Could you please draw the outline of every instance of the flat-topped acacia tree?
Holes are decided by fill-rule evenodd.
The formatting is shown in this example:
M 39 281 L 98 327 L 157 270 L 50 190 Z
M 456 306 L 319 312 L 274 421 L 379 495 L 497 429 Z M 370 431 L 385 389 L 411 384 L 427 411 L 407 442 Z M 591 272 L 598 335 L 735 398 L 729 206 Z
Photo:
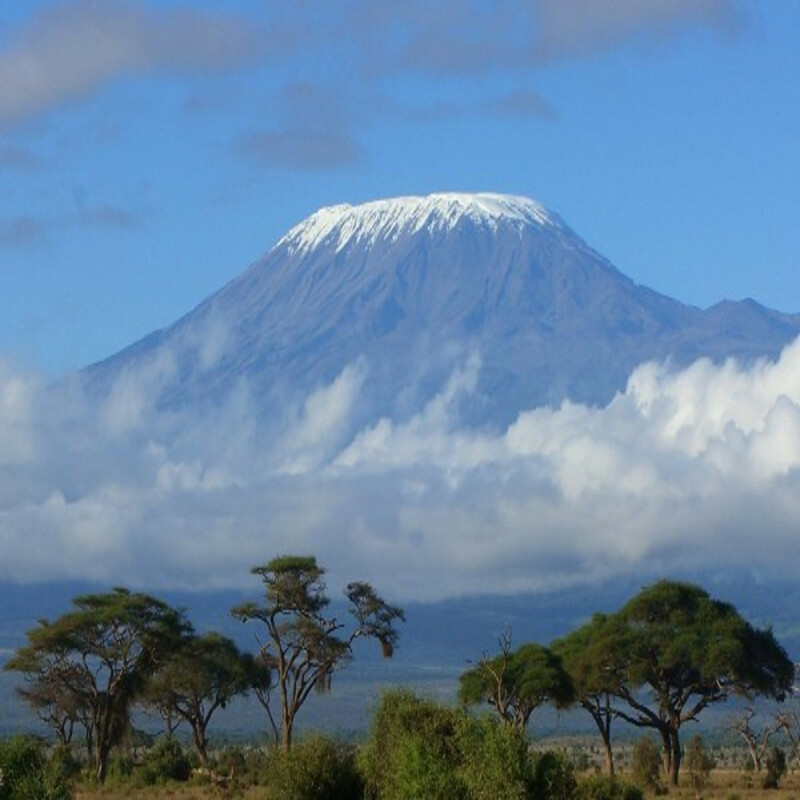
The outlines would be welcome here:
M 680 730 L 684 723 L 696 720 L 704 709 L 733 695 L 749 697 L 760 695 L 781 699 L 790 691 L 794 672 L 791 661 L 770 630 L 753 628 L 730 604 L 712 599 L 704 589 L 689 583 L 664 580 L 643 589 L 614 614 L 599 616 L 552 646 L 562 655 L 575 683 L 579 705 L 591 713 L 603 737 L 608 765 L 611 769 L 610 725 L 613 717 L 638 727 L 654 729 L 661 736 L 664 771 L 671 784 L 677 785 L 681 760 Z
M 752 696 L 757 694 L 782 699 L 791 689 L 794 673 L 793 663 L 769 629 L 754 629 L 731 604 L 712 599 L 705 590 L 694 584 L 664 580 L 644 589 L 613 616 L 618 650 L 625 658 L 624 680 L 618 686 L 618 695 L 629 708 L 618 711 L 618 716 L 635 725 L 656 729 L 662 737 L 665 769 L 672 784 L 677 785 L 681 758 L 680 729 L 684 722 L 695 720 L 707 706 L 726 700 L 731 695 Z
M 37 687 L 49 686 L 59 703 L 82 709 L 88 736 L 92 743 L 92 762 L 99 782 L 104 781 L 110 752 L 124 731 L 132 704 L 139 699 L 150 676 L 191 630 L 183 613 L 148 595 L 117 588 L 110 592 L 78 596 L 72 600 L 74 609 L 52 622 L 44 620 L 27 633 L 28 643 L 17 650 L 4 668 L 22 672 L 28 683 Z
M 352 657 L 352 645 L 358 637 L 367 637 L 379 640 L 384 657 L 391 657 L 398 639 L 397 623 L 405 619 L 401 608 L 387 604 L 366 582 L 349 583 L 345 591 L 353 624 L 342 623 L 328 612 L 329 601 L 324 580 L 325 571 L 312 556 L 284 555 L 252 569 L 261 579 L 266 593 L 263 606 L 251 602 L 236 606 L 230 613 L 240 621 L 258 620 L 266 627 L 266 639 L 261 642 L 261 660 L 275 675 L 274 685 L 281 700 L 281 747 L 287 752 L 291 747 L 295 718 L 311 692 L 329 690 L 334 672 L 344 667 Z

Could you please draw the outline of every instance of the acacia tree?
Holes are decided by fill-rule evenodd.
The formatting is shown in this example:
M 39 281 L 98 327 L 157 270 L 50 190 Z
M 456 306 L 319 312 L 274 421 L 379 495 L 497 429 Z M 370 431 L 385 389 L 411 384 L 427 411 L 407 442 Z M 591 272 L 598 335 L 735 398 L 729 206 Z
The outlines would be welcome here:
M 706 706 L 723 701 L 733 694 L 751 697 L 757 693 L 781 700 L 790 689 L 794 672 L 792 663 L 770 630 L 757 630 L 743 619 L 732 605 L 712 599 L 702 588 L 688 583 L 661 581 L 645 589 L 633 598 L 614 616 L 612 643 L 625 660 L 615 693 L 625 704 L 615 709 L 616 715 L 636 726 L 653 728 L 661 735 L 665 771 L 673 785 L 677 785 L 681 760 L 680 729 L 685 722 L 696 719 Z
M 43 620 L 27 634 L 28 643 L 18 650 L 4 668 L 20 671 L 35 682 L 45 681 L 88 712 L 87 732 L 92 738 L 92 763 L 99 781 L 104 782 L 110 751 L 126 731 L 131 706 L 141 695 L 148 677 L 190 629 L 183 613 L 146 594 L 133 594 L 121 587 L 108 593 L 83 595 L 73 599 L 74 610 L 63 615 L 53 622 Z
M 187 723 L 191 728 L 193 745 L 203 766 L 208 764 L 208 746 L 207 729 L 215 711 L 226 706 L 235 696 L 245 693 L 250 688 L 253 656 L 241 653 L 233 641 L 217 633 L 209 633 L 202 636 L 191 636 L 167 659 L 149 681 L 145 694 L 145 703 L 156 709 L 167 721 L 168 729 L 175 717 Z
M 69 681 L 61 680 L 65 672 L 73 668 L 66 663 L 58 663 L 57 657 L 29 659 L 26 663 L 25 674 L 25 683 L 17 689 L 19 696 L 33 709 L 40 720 L 50 727 L 60 744 L 69 745 L 72 740 L 75 724 L 87 725 L 87 738 L 91 741 L 90 717 L 80 694 L 71 688 L 78 676 Z M 21 660 L 17 668 L 21 668 Z
M 590 714 L 600 734 L 604 749 L 605 771 L 610 776 L 614 776 L 614 764 L 611 737 L 612 721 L 616 715 L 613 703 L 614 697 L 620 693 L 620 683 L 624 676 L 626 667 L 625 653 L 619 647 L 618 638 L 615 633 L 613 620 L 602 614 L 595 614 L 592 620 L 561 639 L 552 643 L 551 647 L 560 657 L 572 681 L 575 692 L 575 702 Z
M 564 707 L 573 701 L 574 693 L 572 682 L 562 665 L 560 657 L 550 650 L 536 643 L 526 643 L 515 651 L 511 650 L 511 634 L 506 630 L 499 638 L 501 652 L 493 658 L 484 655 L 476 666 L 468 670 L 460 676 L 459 700 L 466 705 L 486 703 L 493 707 L 503 722 L 523 733 L 534 710 L 545 703 L 551 703 L 558 707 Z
M 746 743 L 752 762 L 754 771 L 760 773 L 767 754 L 770 740 L 781 728 L 781 720 L 783 715 L 779 715 L 769 723 L 764 724 L 758 729 L 752 724 L 757 717 L 757 712 L 752 704 L 748 704 L 729 720 L 728 728 L 739 735 Z
M 387 604 L 366 582 L 349 583 L 345 592 L 355 624 L 351 627 L 331 616 L 327 610 L 329 604 L 324 579 L 325 571 L 312 556 L 287 555 L 276 558 L 251 570 L 262 579 L 265 590 L 265 604 L 245 603 L 232 609 L 232 615 L 242 621 L 258 620 L 266 627 L 266 639 L 261 642 L 260 660 L 272 673 L 281 704 L 281 745 L 285 752 L 291 748 L 293 729 L 296 716 L 312 691 L 328 692 L 335 671 L 345 666 L 351 659 L 353 642 L 360 637 L 376 638 L 380 643 L 385 657 L 391 657 L 398 638 L 396 623 L 405 619 L 401 608 Z M 269 692 L 262 695 L 269 702 Z

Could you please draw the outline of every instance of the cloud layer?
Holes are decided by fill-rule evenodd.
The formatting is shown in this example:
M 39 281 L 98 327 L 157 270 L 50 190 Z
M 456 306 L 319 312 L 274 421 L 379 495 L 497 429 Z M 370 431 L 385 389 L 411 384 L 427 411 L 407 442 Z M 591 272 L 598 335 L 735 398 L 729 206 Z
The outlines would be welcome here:
M 218 69 L 240 64 L 258 50 L 258 39 L 254 30 L 235 16 L 211 15 L 189 10 L 167 12 L 151 10 L 144 4 L 131 2 L 94 2 L 90 0 L 78 0 L 45 9 L 18 31 L 6 48 L 0 51 L 0 125 L 16 122 L 96 92 L 112 80 L 139 73 L 159 71 L 184 73 Z
M 346 0 L 328 8 L 308 0 L 264 7 L 250 14 L 235 10 L 213 13 L 188 7 L 168 9 L 139 0 L 73 0 L 48 7 L 9 31 L 0 44 L 0 131 L 64 108 L 86 103 L 115 82 L 150 75 L 205 78 L 231 71 L 248 72 L 267 94 L 267 122 L 252 120 L 246 129 L 230 139 L 232 152 L 268 167 L 315 170 L 351 164 L 361 156 L 359 129 L 365 119 L 409 112 L 397 107 L 397 83 L 423 77 L 434 87 L 441 78 L 466 78 L 473 84 L 502 70 L 516 87 L 498 93 L 492 89 L 483 104 L 453 96 L 453 85 L 438 86 L 435 109 L 444 103 L 452 114 L 519 114 L 546 118 L 552 116 L 551 105 L 530 86 L 541 64 L 578 58 L 644 38 L 674 36 L 687 29 L 702 27 L 719 32 L 732 30 L 740 16 L 736 0 L 621 0 L 600 4 L 587 0 L 519 0 L 479 3 L 456 0 L 433 4 L 419 0 L 398 4 Z M 28 163 L 19 149 L 0 151 L 0 165 L 21 167 Z M 252 94 L 248 102 L 256 108 L 265 103 Z M 428 102 L 416 114 L 430 113 Z M 354 96 L 342 96 L 346 86 Z
M 354 423 L 356 405 L 363 414 L 362 384 L 371 366 L 365 359 L 346 368 L 335 381 L 268 413 L 269 425 L 244 381 L 232 389 L 225 405 L 206 412 L 158 412 L 155 400 L 178 368 L 168 353 L 138 372 L 124 375 L 104 400 L 91 400 L 76 378 L 54 386 L 5 364 L 0 365 L 0 579 L 30 582 L 72 578 L 155 587 L 248 585 L 250 567 L 282 552 L 313 552 L 331 569 L 331 585 L 364 576 L 398 599 L 431 599 L 475 592 L 518 592 L 579 584 L 616 576 L 687 571 L 749 571 L 789 577 L 800 507 L 800 339 L 777 360 L 745 367 L 701 361 L 680 372 L 661 364 L 643 364 L 631 376 L 626 389 L 603 409 L 571 404 L 525 411 L 503 432 L 465 428 L 456 417 L 459 401 L 473 390 L 482 364 L 477 356 L 467 359 L 428 405 L 406 421 L 374 418 L 357 428 Z

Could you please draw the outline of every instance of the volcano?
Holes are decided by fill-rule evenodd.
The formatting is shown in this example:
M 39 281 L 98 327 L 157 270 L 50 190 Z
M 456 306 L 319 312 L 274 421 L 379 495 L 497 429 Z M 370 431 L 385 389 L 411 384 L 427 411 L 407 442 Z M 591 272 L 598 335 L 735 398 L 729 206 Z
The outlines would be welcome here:
M 361 418 L 407 418 L 437 394 L 455 370 L 472 358 L 480 364 L 477 382 L 458 410 L 464 423 L 499 427 L 509 424 L 524 409 L 570 400 L 600 406 L 624 388 L 631 371 L 641 362 L 670 360 L 677 368 L 704 356 L 716 361 L 732 357 L 746 363 L 761 357 L 773 357 L 800 332 L 800 315 L 772 311 L 751 300 L 721 302 L 706 310 L 689 306 L 633 282 L 573 232 L 559 216 L 530 199 L 496 194 L 437 194 L 323 208 L 292 228 L 255 264 L 179 320 L 84 371 L 87 384 L 105 392 L 129 369 L 155 371 L 159 407 L 201 406 L 220 402 L 234 387 L 245 385 L 266 409 L 293 392 L 306 392 L 331 383 L 350 364 L 363 371 L 359 402 Z

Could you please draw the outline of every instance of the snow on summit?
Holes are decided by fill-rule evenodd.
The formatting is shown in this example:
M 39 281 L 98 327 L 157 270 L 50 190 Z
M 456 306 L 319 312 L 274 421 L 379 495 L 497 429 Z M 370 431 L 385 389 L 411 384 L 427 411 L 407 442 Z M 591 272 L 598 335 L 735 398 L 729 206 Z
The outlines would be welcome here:
M 311 252 L 324 243 L 338 251 L 351 242 L 371 247 L 382 241 L 393 241 L 403 234 L 412 234 L 426 228 L 429 232 L 452 230 L 464 217 L 495 230 L 500 220 L 521 226 L 526 225 L 562 227 L 563 223 L 543 206 L 530 199 L 517 196 L 489 193 L 464 194 L 460 193 L 441 193 L 422 197 L 412 196 L 374 201 L 355 206 L 343 204 L 322 208 L 289 231 L 277 245 L 284 246 L 292 254 Z

